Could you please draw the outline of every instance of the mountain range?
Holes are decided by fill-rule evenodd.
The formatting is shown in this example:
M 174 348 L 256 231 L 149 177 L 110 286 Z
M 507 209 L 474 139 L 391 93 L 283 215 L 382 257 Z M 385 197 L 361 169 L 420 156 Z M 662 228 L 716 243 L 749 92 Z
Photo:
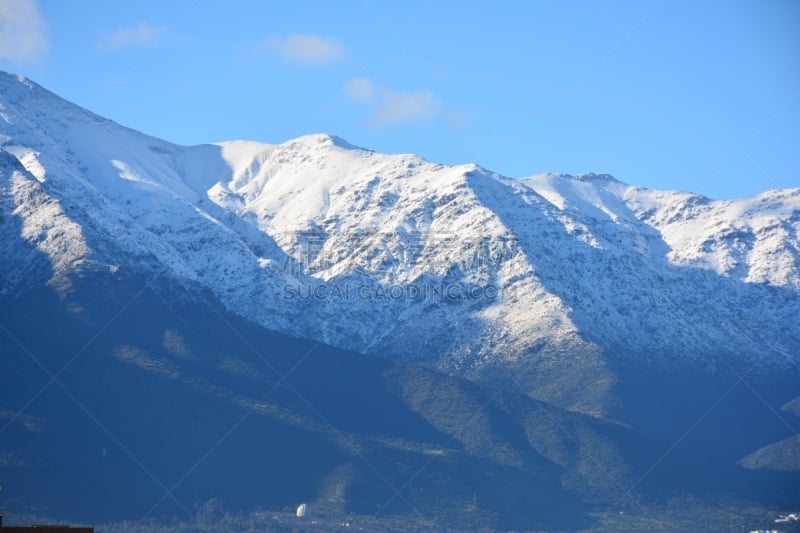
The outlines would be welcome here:
M 441 509 L 473 509 L 459 521 L 496 527 L 578 529 L 591 526 L 597 508 L 641 507 L 641 497 L 727 493 L 777 506 L 798 496 L 794 403 L 800 392 L 800 188 L 768 191 L 750 198 L 716 201 L 696 194 L 634 187 L 605 174 L 540 174 L 512 180 L 474 164 L 446 166 L 412 155 L 379 154 L 323 133 L 276 144 L 240 141 L 185 147 L 139 133 L 73 105 L 27 79 L 3 73 L 0 77 L 0 291 L 4 382 L 0 402 L 0 472 L 14 479 L 13 505 L 71 519 L 114 520 L 182 512 L 188 504 L 219 498 L 234 509 L 281 508 L 307 497 L 336 512 L 452 517 Z M 228 460 L 194 462 L 242 415 L 227 445 Z

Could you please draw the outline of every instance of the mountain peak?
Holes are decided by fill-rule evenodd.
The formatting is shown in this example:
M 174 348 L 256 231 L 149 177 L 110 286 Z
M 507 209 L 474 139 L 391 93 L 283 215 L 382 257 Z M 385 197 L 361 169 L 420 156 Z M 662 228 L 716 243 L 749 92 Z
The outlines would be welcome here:
M 28 87 L 28 88 L 32 88 L 36 84 L 25 77 L 21 75 L 12 74 L 5 71 L 0 70 L 0 83 L 6 85 L 15 84 L 21 84 Z
M 372 150 L 357 146 L 352 144 L 340 137 L 332 134 L 324 133 L 302 135 L 283 144 L 300 144 L 309 147 L 334 147 L 349 150 L 372 152 Z
M 610 182 L 623 183 L 611 175 L 606 173 L 602 173 L 598 174 L 597 173 L 589 172 L 573 176 L 573 178 L 580 181 L 603 182 Z
M 17 100 L 24 98 L 48 97 L 66 103 L 63 99 L 22 75 L 18 75 L 0 71 L 0 87 L 4 96 L 10 98 Z

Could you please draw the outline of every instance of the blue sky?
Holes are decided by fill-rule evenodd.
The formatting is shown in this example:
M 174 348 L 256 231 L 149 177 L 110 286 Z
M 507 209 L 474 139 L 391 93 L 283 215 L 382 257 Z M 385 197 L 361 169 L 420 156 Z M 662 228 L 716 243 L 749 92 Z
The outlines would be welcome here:
M 306 133 L 330 132 L 358 145 L 389 153 L 412 152 L 442 163 L 474 162 L 513 178 L 540 172 L 607 172 L 624 181 L 648 187 L 689 190 L 720 199 L 748 195 L 768 188 L 800 186 L 800 6 L 795 0 L 647 1 L 610 2 L 601 0 L 462 2 L 413 1 L 395 2 L 340 1 L 247 2 L 173 1 L 106 2 L 82 0 L 0 0 L 0 69 L 24 75 L 68 99 L 127 126 L 183 145 L 242 138 L 278 143 Z

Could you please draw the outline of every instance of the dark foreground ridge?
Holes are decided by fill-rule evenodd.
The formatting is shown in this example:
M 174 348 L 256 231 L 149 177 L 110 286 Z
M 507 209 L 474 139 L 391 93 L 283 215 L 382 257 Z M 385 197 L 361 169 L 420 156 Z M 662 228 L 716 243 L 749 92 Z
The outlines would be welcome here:
M 213 298 L 138 278 L 123 279 L 95 272 L 74 280 L 67 296 L 45 288 L 2 306 L 2 374 L 15 377 L 2 389 L 2 405 L 15 405 L 15 399 L 37 397 L 23 412 L 4 410 L 6 429 L 2 435 L 4 495 L 13 494 L 3 505 L 20 513 L 35 512 L 74 521 L 110 522 L 131 521 L 128 527 L 164 520 L 193 523 L 204 509 L 219 519 L 292 509 L 308 500 L 318 522 L 363 518 L 370 524 L 413 523 L 423 528 L 581 530 L 619 513 L 635 514 L 681 494 L 724 499 L 747 497 L 756 504 L 790 503 L 799 494 L 796 473 L 749 471 L 681 449 L 658 463 L 662 448 L 629 428 L 566 411 L 518 394 L 489 390 L 420 366 L 396 364 L 268 331 L 227 313 Z M 279 512 L 269 526 L 297 521 Z M 107 319 L 124 308 L 116 321 Z

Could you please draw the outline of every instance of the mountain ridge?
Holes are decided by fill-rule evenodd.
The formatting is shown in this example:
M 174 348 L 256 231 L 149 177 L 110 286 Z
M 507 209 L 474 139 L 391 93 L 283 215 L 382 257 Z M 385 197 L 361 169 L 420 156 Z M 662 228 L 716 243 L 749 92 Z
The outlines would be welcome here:
M 673 497 L 709 498 L 690 522 L 707 530 L 706 515 L 723 529 L 743 498 L 763 515 L 797 501 L 796 439 L 791 433 L 800 380 L 799 286 L 800 189 L 773 190 L 745 199 L 715 201 L 689 192 L 645 190 L 606 175 L 505 177 L 474 164 L 444 166 L 411 154 L 387 155 L 356 147 L 332 135 L 313 134 L 279 144 L 239 141 L 183 147 L 131 130 L 79 108 L 24 79 L 0 73 L 0 349 L 0 421 L 0 466 L 6 503 L 18 510 L 115 521 L 180 514 L 181 501 L 206 508 L 218 499 L 228 509 L 263 519 L 263 507 L 286 519 L 300 500 L 336 519 L 355 516 L 385 530 L 394 518 L 407 530 L 411 519 L 427 532 L 442 516 L 457 529 L 584 528 L 601 521 L 611 530 L 638 528 Z M 220 436 L 233 435 L 217 452 Z
M 272 329 L 361 352 L 422 362 L 481 381 L 512 384 L 535 397 L 601 416 L 613 402 L 614 361 L 661 365 L 797 367 L 800 343 L 790 317 L 800 315 L 800 189 L 768 191 L 750 199 L 717 201 L 689 193 L 650 190 L 628 185 L 608 175 L 538 175 L 521 179 L 509 179 L 473 164 L 445 166 L 409 154 L 385 155 L 353 146 L 333 135 L 312 134 L 280 144 L 235 141 L 184 148 L 119 126 L 67 102 L 23 78 L 2 75 L 1 145 L 26 171 L 14 166 L 3 185 L 6 214 L 22 217 L 25 238 L 47 252 L 62 279 L 80 268 L 140 269 L 212 291 L 234 313 Z M 63 224 L 56 228 L 25 204 L 38 197 Z M 6 277 L 2 290 L 12 294 L 23 280 Z M 580 353 L 577 386 L 564 376 L 576 373 L 575 353 Z M 422 299 L 409 298 L 410 289 L 426 291 Z M 401 297 L 384 296 L 399 286 Z

